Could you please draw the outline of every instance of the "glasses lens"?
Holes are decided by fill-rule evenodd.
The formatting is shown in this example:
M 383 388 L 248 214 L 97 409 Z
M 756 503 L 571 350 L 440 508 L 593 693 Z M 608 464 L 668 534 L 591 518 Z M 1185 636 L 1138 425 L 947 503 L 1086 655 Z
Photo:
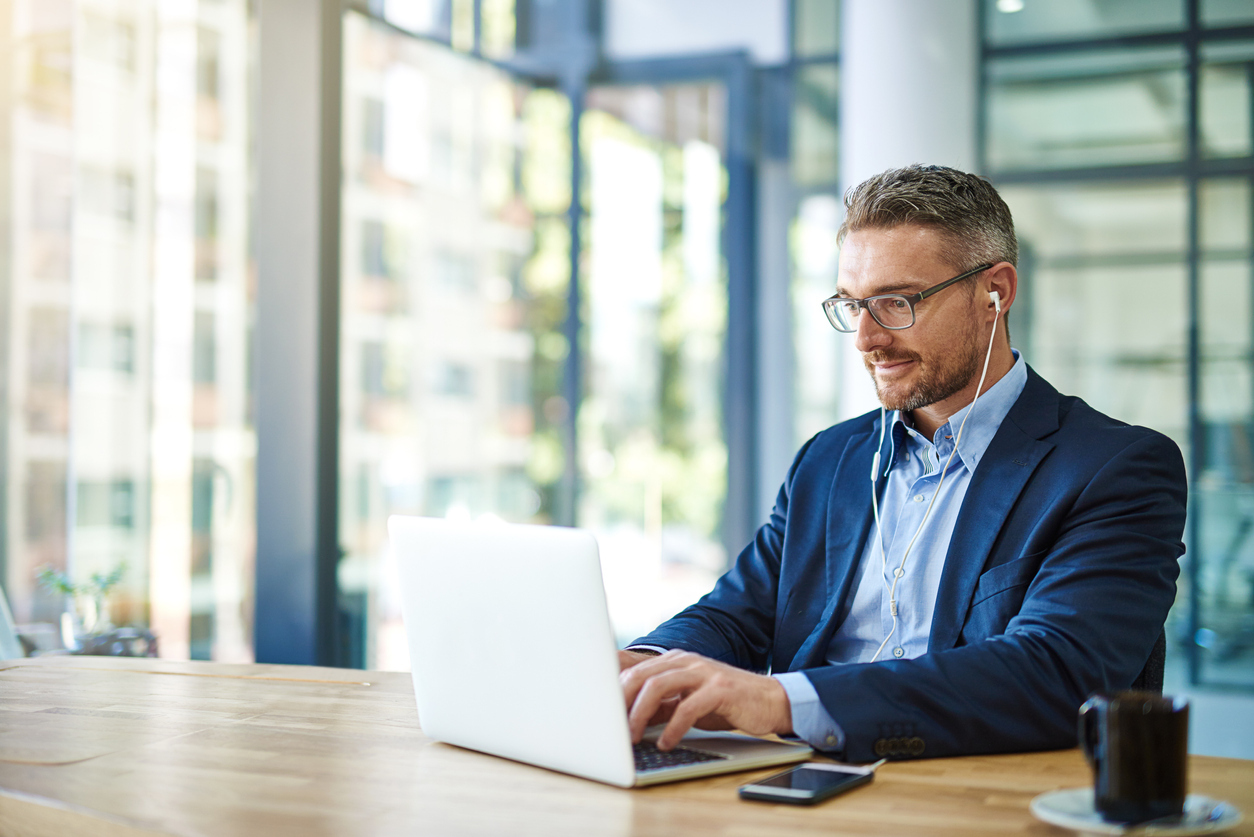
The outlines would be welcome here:
M 887 295 L 866 300 L 867 305 L 879 323 L 887 328 L 904 328 L 913 324 L 913 312 L 909 303 L 903 296 Z
M 836 299 L 829 299 L 824 302 L 824 309 L 831 325 L 839 331 L 850 332 L 855 331 L 858 314 L 860 309 L 857 303 L 852 301 Z

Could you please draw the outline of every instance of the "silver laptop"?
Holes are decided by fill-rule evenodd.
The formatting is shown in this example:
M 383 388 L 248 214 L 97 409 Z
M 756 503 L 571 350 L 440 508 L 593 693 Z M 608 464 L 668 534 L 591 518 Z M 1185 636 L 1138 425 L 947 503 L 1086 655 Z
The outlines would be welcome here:
M 389 531 L 400 578 L 402 605 L 420 722 L 425 733 L 436 740 L 623 787 L 637 786 L 800 761 L 812 754 L 809 747 L 733 734 L 692 731 L 672 754 L 662 753 L 651 744 L 660 727 L 633 749 L 630 739 L 614 640 L 608 616 L 596 541 L 590 533 L 575 529 L 392 516 Z

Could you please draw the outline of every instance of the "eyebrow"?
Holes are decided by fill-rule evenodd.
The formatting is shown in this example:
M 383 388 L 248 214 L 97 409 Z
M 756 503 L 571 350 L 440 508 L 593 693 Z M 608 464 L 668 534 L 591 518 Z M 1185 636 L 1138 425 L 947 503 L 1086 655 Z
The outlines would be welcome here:
M 919 291 L 914 289 L 914 285 L 910 284 L 900 284 L 887 286 L 866 297 L 877 296 L 888 294 L 897 294 L 910 295 Z M 836 295 L 843 297 L 852 298 L 847 290 L 838 286 L 836 290 Z

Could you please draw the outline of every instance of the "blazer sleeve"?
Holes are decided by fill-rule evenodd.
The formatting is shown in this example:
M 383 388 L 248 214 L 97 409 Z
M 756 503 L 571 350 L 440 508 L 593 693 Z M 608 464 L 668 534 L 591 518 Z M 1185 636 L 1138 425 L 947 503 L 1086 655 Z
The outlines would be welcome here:
M 750 670 L 765 671 L 769 666 L 775 634 L 776 613 L 780 582 L 780 566 L 790 505 L 801 462 L 814 441 L 813 437 L 800 449 L 791 466 L 766 523 L 759 528 L 753 540 L 738 556 L 731 569 L 719 578 L 711 592 L 646 635 L 628 644 L 691 651 Z
M 938 756 L 1075 747 L 1077 709 L 1092 691 L 1127 688 L 1145 663 L 1174 599 L 1187 492 L 1183 461 L 1177 446 L 1161 434 L 1144 432 L 1113 456 L 1079 489 L 1047 549 L 988 570 L 977 585 L 967 613 L 968 626 L 979 623 L 987 609 L 998 607 L 997 596 L 1022 596 L 1022 603 L 1002 629 L 964 631 L 964 643 L 909 660 L 818 667 L 804 670 L 831 716 L 846 732 L 845 758 L 858 763 L 886 755 Z

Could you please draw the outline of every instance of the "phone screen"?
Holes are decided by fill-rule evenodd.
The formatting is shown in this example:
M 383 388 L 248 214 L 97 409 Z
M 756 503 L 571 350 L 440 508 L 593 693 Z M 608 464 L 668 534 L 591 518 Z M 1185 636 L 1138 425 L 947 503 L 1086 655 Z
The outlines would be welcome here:
M 837 767 L 803 765 L 742 787 L 740 795 L 746 798 L 790 802 L 813 803 L 869 781 L 874 774 L 863 769 L 844 770 Z
M 802 766 L 754 783 L 760 786 L 783 788 L 795 790 L 819 792 L 837 786 L 865 779 L 865 774 L 861 772 L 854 773 Z

